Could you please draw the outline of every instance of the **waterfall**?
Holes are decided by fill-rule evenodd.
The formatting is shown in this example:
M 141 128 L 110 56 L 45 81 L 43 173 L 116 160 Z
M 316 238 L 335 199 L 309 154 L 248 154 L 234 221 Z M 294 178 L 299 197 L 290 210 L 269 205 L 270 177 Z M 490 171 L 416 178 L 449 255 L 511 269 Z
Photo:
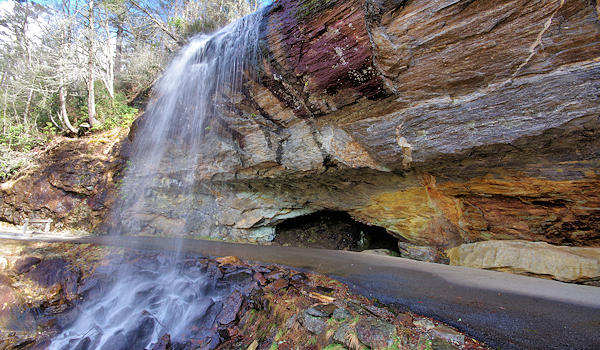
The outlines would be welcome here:
M 212 162 L 201 157 L 205 136 L 210 130 L 209 121 L 217 115 L 231 109 L 232 98 L 240 93 L 243 75 L 248 73 L 258 57 L 258 31 L 262 13 L 258 12 L 240 19 L 212 35 L 201 35 L 193 38 L 166 70 L 155 91 L 154 96 L 142 118 L 134 140 L 133 149 L 123 182 L 119 189 L 120 199 L 113 211 L 113 234 L 136 234 L 148 232 L 146 216 L 147 212 L 164 214 L 175 222 L 168 232 L 169 236 L 181 236 L 193 230 L 194 220 L 214 221 L 209 205 L 201 205 L 191 196 L 196 180 L 196 169 L 201 162 Z M 158 188 L 169 191 L 169 196 L 174 199 L 166 209 L 160 201 Z M 189 215 L 200 208 L 204 212 L 199 215 Z
M 168 210 L 168 216 L 177 218 L 181 225 L 175 225 L 169 234 L 182 236 L 193 229 L 194 221 L 203 215 L 190 215 L 190 211 L 203 211 L 206 220 L 213 220 L 210 207 L 199 205 L 189 194 L 195 190 L 197 166 L 209 159 L 201 159 L 200 155 L 211 118 L 229 109 L 232 97 L 240 92 L 243 77 L 258 57 L 258 37 L 259 25 L 263 15 L 260 11 L 235 22 L 211 35 L 200 35 L 192 39 L 168 67 L 155 89 L 153 98 L 139 124 L 125 176 L 119 189 L 120 197 L 113 211 L 114 227 L 111 234 L 136 234 L 147 230 L 144 216 L 147 211 Z M 110 276 L 108 285 L 104 287 L 102 295 L 94 296 L 79 306 L 80 311 L 76 320 L 54 337 L 49 349 L 120 349 L 119 342 L 127 344 L 127 348 L 149 348 L 164 334 L 170 334 L 174 341 L 196 337 L 204 342 L 202 329 L 211 326 L 225 296 L 231 293 L 231 286 L 218 286 L 206 265 L 183 264 L 180 255 L 169 257 L 160 256 L 140 264 L 132 264 L 131 260 L 111 263 L 104 274 Z M 166 208 L 158 208 L 159 204 L 157 188 L 165 186 L 165 181 L 175 204 Z M 189 198 L 178 202 L 177 197 Z

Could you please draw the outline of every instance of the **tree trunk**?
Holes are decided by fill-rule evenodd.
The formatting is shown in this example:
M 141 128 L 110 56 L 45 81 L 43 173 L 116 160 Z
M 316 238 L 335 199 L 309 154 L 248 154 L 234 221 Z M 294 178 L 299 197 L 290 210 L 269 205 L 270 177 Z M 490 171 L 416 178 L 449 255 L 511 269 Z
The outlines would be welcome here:
M 123 39 L 124 31 L 123 24 L 119 18 L 119 23 L 117 23 L 116 40 L 116 47 L 115 58 L 114 69 L 115 75 L 117 75 L 121 72 L 122 66 L 122 57 Z
M 29 119 L 31 103 L 33 96 L 33 89 L 29 89 L 28 97 L 26 103 L 25 109 L 23 115 L 23 121 L 24 125 L 27 125 Z
M 103 22 L 105 33 L 107 37 L 106 44 L 107 59 L 106 70 L 106 74 L 102 79 L 111 99 L 114 99 L 114 87 L 115 65 L 115 51 L 113 51 L 112 45 L 110 39 L 109 39 L 111 34 L 110 31 L 108 19 Z
M 66 98 L 64 92 L 64 88 L 62 84 L 61 84 L 58 90 L 59 104 L 60 111 L 59 112 L 59 120 L 62 126 L 62 128 L 76 134 L 78 131 L 78 129 L 74 128 L 70 122 L 66 108 Z
M 88 92 L 88 119 L 90 126 L 94 126 L 100 124 L 96 118 L 95 102 L 94 87 L 94 70 L 93 72 L 94 65 L 95 43 L 94 15 L 94 0 L 89 0 L 89 41 L 88 64 L 88 74 L 87 78 Z

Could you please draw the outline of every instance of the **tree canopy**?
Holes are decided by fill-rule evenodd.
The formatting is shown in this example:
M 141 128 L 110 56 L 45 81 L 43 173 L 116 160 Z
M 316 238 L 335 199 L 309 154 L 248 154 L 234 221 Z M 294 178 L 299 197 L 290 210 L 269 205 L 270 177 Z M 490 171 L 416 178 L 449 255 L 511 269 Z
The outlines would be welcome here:
M 3 163 L 0 169 L 0 178 L 10 171 L 6 152 L 31 150 L 52 135 L 59 134 L 76 135 L 83 128 L 106 129 L 130 123 L 135 117 L 139 108 L 170 57 L 195 34 L 212 32 L 234 20 L 256 10 L 263 1 L 259 0 L 52 0 L 40 2 L 11 0 L 0 3 L 0 117 L 1 121 L 0 148 Z

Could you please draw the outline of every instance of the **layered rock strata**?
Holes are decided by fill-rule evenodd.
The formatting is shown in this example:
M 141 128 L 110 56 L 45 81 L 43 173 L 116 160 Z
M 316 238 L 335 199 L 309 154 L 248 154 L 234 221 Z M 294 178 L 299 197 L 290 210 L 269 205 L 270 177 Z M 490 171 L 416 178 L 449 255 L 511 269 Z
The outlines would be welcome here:
M 268 242 L 274 238 L 276 225 L 284 220 L 322 210 L 344 211 L 363 223 L 384 227 L 389 233 L 405 241 L 442 250 L 474 241 L 516 239 L 579 246 L 600 246 L 600 99 L 600 23 L 596 1 L 580 0 L 445 1 L 359 0 L 298 1 L 281 0 L 270 6 L 262 20 L 259 45 L 262 58 L 249 74 L 239 95 L 216 98 L 217 112 L 209 121 L 201 165 L 197 169 L 198 187 L 194 193 L 177 193 L 180 173 L 172 167 L 165 167 L 163 180 L 148 191 L 151 206 L 123 213 L 123 220 L 134 216 L 146 222 L 145 234 L 166 234 L 182 227 L 190 234 L 246 241 Z M 173 204 L 191 200 L 192 213 L 172 213 Z M 173 160 L 184 157 L 172 149 Z

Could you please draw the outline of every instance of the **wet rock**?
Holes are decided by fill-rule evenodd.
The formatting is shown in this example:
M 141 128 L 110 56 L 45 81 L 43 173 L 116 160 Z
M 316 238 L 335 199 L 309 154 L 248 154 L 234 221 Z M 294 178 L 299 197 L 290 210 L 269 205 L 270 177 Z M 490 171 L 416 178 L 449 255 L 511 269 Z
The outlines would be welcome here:
M 466 244 L 447 250 L 451 265 L 455 265 L 499 270 L 511 272 L 550 276 L 554 279 L 567 282 L 591 280 L 600 278 L 600 248 L 580 247 L 554 246 L 544 242 L 532 242 L 512 240 L 513 241 L 488 241 Z
M 276 270 L 271 272 L 266 275 L 265 276 L 266 279 L 270 281 L 274 281 L 286 277 L 286 276 L 285 272 Z
M 256 265 L 257 266 L 252 266 L 253 271 L 262 273 L 263 275 L 268 273 L 272 272 L 272 269 L 270 269 L 264 266 Z
M 223 325 L 226 325 L 232 322 L 237 318 L 237 314 L 241 307 L 243 301 L 243 297 L 240 292 L 234 291 L 224 302 L 223 307 L 221 311 L 217 317 L 217 322 Z
M 76 340 L 72 341 L 69 343 L 70 349 L 77 350 L 85 350 L 89 349 L 92 342 L 92 340 L 88 337 L 86 337 L 80 340 Z
M 334 311 L 336 310 L 336 306 L 333 304 L 328 304 L 326 305 L 318 305 L 310 308 L 306 310 L 306 313 L 313 316 L 318 317 L 327 317 L 331 316 Z
M 376 317 L 389 320 L 393 319 L 394 315 L 393 313 L 383 308 L 378 307 L 373 305 L 367 305 L 363 307 Z
M 459 332 L 447 326 L 443 325 L 439 325 L 430 330 L 432 335 L 432 336 L 443 339 L 447 341 L 462 345 L 465 341 L 465 336 Z
M 306 281 L 307 279 L 307 275 L 301 272 L 299 273 L 293 274 L 290 279 L 292 280 L 290 281 L 299 282 Z
M 256 272 L 253 276 L 253 278 L 257 281 L 263 286 L 267 283 L 267 281 L 263 274 L 259 272 Z
M 258 282 L 257 282 L 253 280 L 248 283 L 243 284 L 240 286 L 238 286 L 238 290 L 246 297 L 250 296 L 256 290 L 260 289 Z
M 298 314 L 294 314 L 287 319 L 285 323 L 285 329 L 288 330 L 293 327 L 294 324 L 298 318 Z
M 215 279 L 215 280 L 219 280 L 223 277 L 223 273 L 215 263 L 209 263 L 207 270 L 208 275 Z
M 306 312 L 302 312 L 298 319 L 299 323 L 310 332 L 314 334 L 319 334 L 323 332 L 327 327 L 327 322 L 320 317 L 316 317 L 311 315 Z
M 7 275 L 0 273 L 0 286 L 4 285 L 6 286 L 10 286 L 12 285 L 12 281 Z
M 151 350 L 170 350 L 171 346 L 171 342 L 170 335 L 168 334 L 164 334 L 164 335 L 160 337 L 157 343 L 152 346 Z
M 335 290 L 335 289 L 327 287 L 321 286 L 316 286 L 316 288 L 315 288 L 318 293 L 330 296 L 334 294 Z
M 276 292 L 289 286 L 289 281 L 283 278 L 280 278 L 265 287 L 264 290 L 270 292 Z
M 18 274 L 22 274 L 27 272 L 35 265 L 41 262 L 41 259 L 31 256 L 27 257 L 17 260 L 13 268 L 13 271 Z
M 349 311 L 344 308 L 338 308 L 336 309 L 335 309 L 332 315 L 332 316 L 335 320 L 342 321 L 348 319 L 352 317 L 352 315 Z
M 153 333 L 157 323 L 153 316 L 144 316 L 138 324 L 137 328 L 131 330 L 124 335 L 127 340 L 127 344 L 129 349 L 141 349 L 145 348 L 147 341 Z
M 3 327 L 12 317 L 12 309 L 16 306 L 18 300 L 17 293 L 13 287 L 9 285 L 0 283 L 0 327 Z
M 38 284 L 42 287 L 48 288 L 61 283 L 66 292 L 73 296 L 77 289 L 77 283 L 81 272 L 75 267 L 71 267 L 64 259 L 49 259 L 41 262 L 27 273 L 27 277 Z
M 104 343 L 100 349 L 101 350 L 126 350 L 131 349 L 129 346 L 128 340 L 123 331 L 119 331 L 114 334 Z
M 224 275 L 223 280 L 234 283 L 244 283 L 248 282 L 253 278 L 253 274 L 251 270 L 247 269 L 242 269 L 244 270 L 238 270 L 228 273 Z
M 412 316 L 408 313 L 399 313 L 397 317 L 401 324 L 406 327 L 410 327 L 414 325 L 413 320 L 414 320 Z
M 64 329 L 70 325 L 76 320 L 79 315 L 79 309 L 73 306 L 68 309 L 55 316 L 53 319 L 55 320 L 56 324 L 59 329 Z
M 392 345 L 394 341 L 394 337 L 396 336 L 396 327 L 393 325 L 377 318 L 369 317 L 358 321 L 356 325 L 356 330 L 358 338 L 362 343 L 374 349 L 385 348 Z

